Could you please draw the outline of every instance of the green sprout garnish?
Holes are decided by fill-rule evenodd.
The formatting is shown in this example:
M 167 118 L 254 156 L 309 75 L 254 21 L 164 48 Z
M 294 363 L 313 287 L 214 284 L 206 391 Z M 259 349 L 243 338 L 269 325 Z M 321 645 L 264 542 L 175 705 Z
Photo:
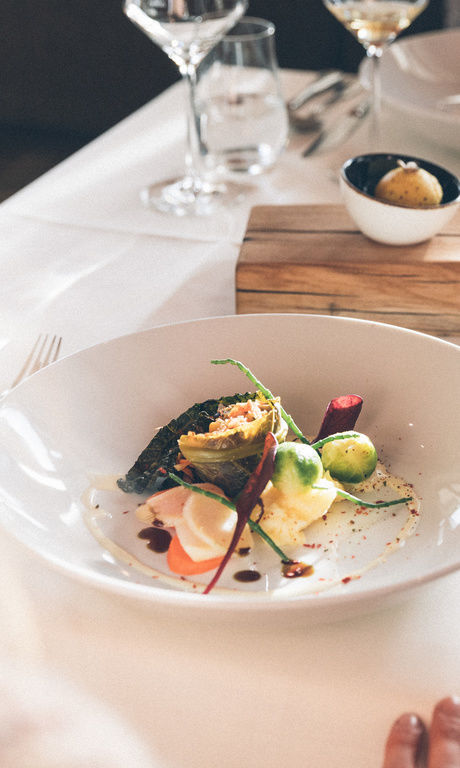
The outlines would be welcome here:
M 211 360 L 210 362 L 215 365 L 226 364 L 230 364 L 234 365 L 248 377 L 249 379 L 266 398 L 274 400 L 274 396 L 269 389 L 265 387 L 243 363 L 231 358 L 219 359 Z M 280 409 L 283 417 L 291 429 L 303 443 L 309 444 L 309 442 L 300 429 L 296 424 L 291 416 L 280 405 Z
M 346 439 L 354 437 L 359 437 L 360 433 L 353 431 L 349 431 L 347 432 L 335 433 L 328 436 L 311 444 L 314 449 L 318 451 L 327 443 L 337 440 Z
M 371 508 L 383 508 L 408 502 L 414 499 L 411 497 L 405 497 L 398 499 L 380 502 L 370 502 L 364 501 L 342 489 L 336 488 L 337 495 L 360 506 Z M 318 490 L 322 490 L 321 486 L 312 485 L 312 487 Z

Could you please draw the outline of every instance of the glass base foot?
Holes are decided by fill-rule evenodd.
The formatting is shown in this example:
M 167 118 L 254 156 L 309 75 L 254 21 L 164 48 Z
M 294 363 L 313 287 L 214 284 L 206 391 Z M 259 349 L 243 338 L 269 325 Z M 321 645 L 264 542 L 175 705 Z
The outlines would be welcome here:
M 185 178 L 168 182 L 161 182 L 150 186 L 143 189 L 140 194 L 142 202 L 148 207 L 155 208 L 161 212 L 173 214 L 179 216 L 195 215 L 199 216 L 211 214 L 223 201 L 227 188 L 224 183 L 213 183 L 186 177 Z

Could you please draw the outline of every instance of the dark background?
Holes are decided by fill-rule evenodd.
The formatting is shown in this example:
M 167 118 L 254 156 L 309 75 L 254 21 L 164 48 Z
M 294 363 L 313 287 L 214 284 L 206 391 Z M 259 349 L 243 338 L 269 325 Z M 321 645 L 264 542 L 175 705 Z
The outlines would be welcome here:
M 144 104 L 178 79 L 176 66 L 123 15 L 121 0 L 0 0 L 0 28 L 3 34 L 0 55 L 0 200 L 6 197 Z M 274 21 L 277 29 L 277 53 L 280 66 L 302 69 L 338 68 L 355 72 L 363 55 L 363 49 L 326 10 L 320 0 L 250 0 L 248 14 Z M 445 24 L 444 0 L 431 0 L 429 5 L 405 35 L 442 28 Z

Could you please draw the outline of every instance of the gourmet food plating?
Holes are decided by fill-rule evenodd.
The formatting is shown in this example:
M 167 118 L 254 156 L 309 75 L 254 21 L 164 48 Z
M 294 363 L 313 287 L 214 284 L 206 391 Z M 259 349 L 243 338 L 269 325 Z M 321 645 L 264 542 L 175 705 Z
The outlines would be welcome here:
M 390 474 L 380 462 L 371 438 L 354 429 L 364 402 L 359 395 L 342 395 L 329 402 L 316 437 L 307 438 L 284 408 L 280 397 L 272 394 L 244 364 L 231 358 L 210 362 L 237 366 L 253 384 L 256 391 L 224 396 L 193 405 L 158 431 L 125 476 L 112 483 L 97 481 L 87 494 L 88 525 L 103 546 L 130 565 L 176 587 L 208 593 L 216 588 L 260 590 L 268 594 L 285 589 L 286 596 L 306 592 L 318 592 L 354 581 L 400 547 L 416 529 L 421 505 L 411 484 Z M 121 490 L 137 500 L 133 511 L 139 529 L 137 539 L 149 543 L 141 558 L 125 550 L 104 532 L 100 524 L 105 514 L 99 495 L 102 491 L 120 494 Z M 349 546 L 350 534 L 356 535 L 352 546 L 365 550 L 370 527 L 379 526 L 387 532 L 392 525 L 396 528 L 376 553 L 374 541 L 364 559 L 351 552 L 348 572 L 339 572 L 336 555 L 339 546 Z M 124 525 L 133 525 L 133 515 L 126 516 Z

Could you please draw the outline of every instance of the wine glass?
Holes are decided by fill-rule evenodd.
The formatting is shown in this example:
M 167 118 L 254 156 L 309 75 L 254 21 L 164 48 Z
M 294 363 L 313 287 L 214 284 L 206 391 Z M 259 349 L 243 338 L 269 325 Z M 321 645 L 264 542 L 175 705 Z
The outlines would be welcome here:
M 356 38 L 363 46 L 371 62 L 370 71 L 370 81 L 372 97 L 371 140 L 374 145 L 379 144 L 380 134 L 381 91 L 379 64 L 380 59 L 385 48 L 404 30 L 408 27 L 423 10 L 427 7 L 429 0 L 323 0 L 325 6 Z
M 185 161 L 186 169 L 184 177 L 167 183 L 155 184 L 142 191 L 141 196 L 145 203 L 164 211 L 178 215 L 193 214 L 206 214 L 211 212 L 217 199 L 225 189 L 205 176 L 200 167 L 200 146 L 195 117 L 196 68 L 206 55 L 244 14 L 248 0 L 124 0 L 123 10 L 127 17 L 164 51 L 177 66 L 182 76 L 188 83 L 188 101 L 187 148 Z

